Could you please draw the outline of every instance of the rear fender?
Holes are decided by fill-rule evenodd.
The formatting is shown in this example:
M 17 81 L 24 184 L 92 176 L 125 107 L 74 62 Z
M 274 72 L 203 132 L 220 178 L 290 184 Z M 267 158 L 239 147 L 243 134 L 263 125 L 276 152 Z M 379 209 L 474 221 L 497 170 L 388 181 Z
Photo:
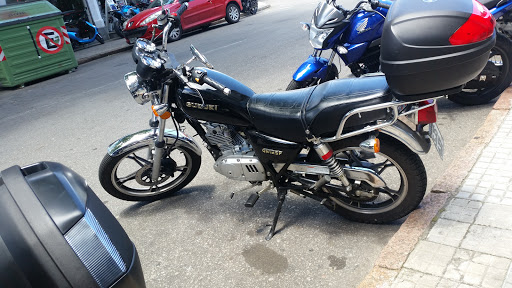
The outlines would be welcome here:
M 125 136 L 117 140 L 108 147 L 108 154 L 113 157 L 117 156 L 129 150 L 153 144 L 157 137 L 156 130 L 149 129 L 147 130 L 143 130 L 130 135 Z M 202 153 L 200 146 L 191 138 L 182 132 L 178 132 L 175 130 L 166 129 L 164 135 L 165 140 L 167 144 L 171 144 L 179 147 L 183 147 L 187 148 L 191 150 L 195 153 L 200 156 Z
M 318 57 L 309 56 L 309 57 L 297 70 L 293 76 L 293 80 L 300 82 L 301 81 L 306 81 L 310 80 L 314 78 L 320 79 L 324 79 L 327 74 L 329 60 L 324 58 Z
M 396 121 L 394 124 L 383 128 L 379 129 L 380 133 L 388 135 L 400 141 L 410 149 L 417 154 L 426 154 L 430 151 L 431 144 L 430 140 L 425 136 L 421 135 L 412 129 L 404 123 L 400 121 Z

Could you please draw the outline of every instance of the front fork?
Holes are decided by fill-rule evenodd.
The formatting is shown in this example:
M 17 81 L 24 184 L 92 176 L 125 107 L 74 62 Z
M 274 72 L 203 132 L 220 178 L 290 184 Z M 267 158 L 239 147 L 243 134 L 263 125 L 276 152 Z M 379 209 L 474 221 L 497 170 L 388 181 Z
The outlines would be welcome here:
M 157 132 L 157 136 L 154 142 L 154 147 L 155 147 L 153 155 L 152 182 L 157 182 L 160 176 L 161 162 L 164 151 L 165 145 L 165 132 L 166 118 L 158 117 L 154 114 L 152 117 L 151 123 L 159 122 Z M 162 96 L 163 96 L 162 103 L 168 106 L 168 92 L 169 90 L 167 85 L 164 85 Z M 165 113 L 160 109 L 159 113 Z M 151 154 L 151 151 L 147 152 Z M 155 109 L 152 110 L 156 111 Z

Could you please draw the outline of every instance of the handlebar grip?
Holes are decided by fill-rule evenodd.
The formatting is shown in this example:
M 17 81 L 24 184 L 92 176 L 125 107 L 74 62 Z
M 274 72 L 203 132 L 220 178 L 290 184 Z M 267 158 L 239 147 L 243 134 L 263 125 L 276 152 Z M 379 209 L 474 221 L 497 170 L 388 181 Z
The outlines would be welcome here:
M 384 3 L 380 1 L 379 0 L 378 7 L 380 7 L 386 9 L 388 9 L 389 10 L 391 6 L 391 5 Z
M 218 90 L 223 92 L 224 94 L 228 96 L 231 94 L 231 90 L 223 85 L 210 78 L 206 75 L 205 75 L 202 80 L 207 84 Z
M 182 5 L 181 6 L 176 13 L 177 13 L 178 17 L 182 17 L 181 16 L 188 8 L 188 3 L 186 2 Z

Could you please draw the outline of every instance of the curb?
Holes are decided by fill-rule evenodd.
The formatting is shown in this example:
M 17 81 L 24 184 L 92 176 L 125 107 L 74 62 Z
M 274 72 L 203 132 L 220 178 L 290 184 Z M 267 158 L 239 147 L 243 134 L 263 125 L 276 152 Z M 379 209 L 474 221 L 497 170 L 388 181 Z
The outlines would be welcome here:
M 126 51 L 131 50 L 133 46 L 129 45 L 124 46 L 105 51 L 99 53 L 91 56 L 83 57 L 79 59 L 77 59 L 78 65 L 84 64 L 92 61 L 112 55 Z M 265 2 L 262 2 L 260 7 L 258 7 L 258 11 L 262 11 L 267 9 L 271 7 L 271 5 Z M 250 17 L 249 15 L 242 13 L 242 18 Z
M 478 159 L 482 151 L 492 139 L 499 128 L 502 122 L 512 107 L 512 87 L 508 87 L 501 95 L 483 124 L 477 131 L 472 139 L 460 152 L 447 169 L 447 173 L 437 180 L 429 194 L 423 199 L 418 208 L 412 212 L 382 250 L 372 269 L 362 282 L 358 286 L 359 288 L 374 287 L 390 287 L 397 275 L 420 238 L 430 226 L 433 219 L 445 205 L 455 194 L 465 178 Z

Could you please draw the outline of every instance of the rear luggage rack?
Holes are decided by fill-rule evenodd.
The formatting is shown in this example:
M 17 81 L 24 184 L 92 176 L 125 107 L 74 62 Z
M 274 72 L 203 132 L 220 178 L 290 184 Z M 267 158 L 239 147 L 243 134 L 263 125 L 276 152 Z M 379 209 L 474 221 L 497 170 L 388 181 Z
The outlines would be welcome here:
M 328 142 L 332 142 L 369 132 L 393 125 L 397 121 L 399 117 L 409 115 L 421 110 L 435 105 L 438 98 L 444 97 L 443 95 L 428 99 L 422 99 L 421 101 L 429 100 L 433 100 L 433 102 L 422 106 L 415 107 L 406 111 L 399 111 L 399 107 L 405 105 L 419 103 L 420 101 L 401 101 L 396 99 L 390 102 L 383 103 L 359 108 L 354 109 L 346 113 L 341 120 L 340 125 L 335 136 L 328 138 L 321 138 L 320 141 L 325 143 Z M 386 119 L 378 120 L 376 124 L 367 126 L 361 129 L 349 132 L 344 134 L 343 131 L 347 120 L 351 117 L 366 112 L 380 110 L 383 109 L 387 109 L 389 117 Z

